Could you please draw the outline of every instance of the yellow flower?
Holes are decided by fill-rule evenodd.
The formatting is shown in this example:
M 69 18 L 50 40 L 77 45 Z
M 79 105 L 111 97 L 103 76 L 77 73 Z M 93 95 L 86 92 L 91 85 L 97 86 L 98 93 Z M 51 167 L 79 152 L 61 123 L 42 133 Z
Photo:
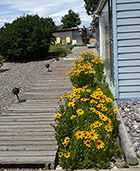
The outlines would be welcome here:
M 70 152 L 68 152 L 64 154 L 64 156 L 65 158 L 69 158 L 70 156 Z
M 61 99 L 64 99 L 64 95 L 63 96 L 62 94 Z
M 90 74 L 94 74 L 97 73 L 93 70 L 90 70 L 89 72 Z
M 101 114 L 100 113 L 99 118 L 104 121 L 108 119 L 107 118 L 105 115 Z
M 114 109 L 113 111 L 114 113 L 118 113 L 120 111 L 118 109 Z
M 84 110 L 82 109 L 77 109 L 76 112 L 78 115 L 79 116 L 84 114 Z
M 85 142 L 84 140 L 84 143 L 87 147 L 91 147 L 91 143 L 90 140 L 86 140 Z
M 59 113 L 54 116 L 54 117 L 59 119 L 62 115 Z
M 108 117 L 105 121 L 106 124 L 111 124 L 111 119 L 109 118 Z
M 98 137 L 99 135 L 94 131 L 96 130 L 92 130 L 89 134 L 90 139 L 91 139 L 95 141 Z
M 89 132 L 87 131 L 83 131 L 83 136 L 86 140 L 89 136 Z
M 89 98 L 81 98 L 81 101 L 85 102 L 89 100 Z
M 62 143 L 64 147 L 68 145 L 66 144 L 68 143 L 64 142 Z
M 112 132 L 113 130 L 113 126 L 110 124 L 106 125 L 105 126 L 105 130 L 108 132 Z
M 108 103 L 112 103 L 114 101 L 110 98 L 106 98 L 106 100 Z
M 95 108 L 91 108 L 89 109 L 93 112 L 95 112 Z
M 107 134 L 107 138 L 110 139 L 111 135 L 110 137 L 110 134 Z
M 68 138 L 67 136 L 64 140 L 64 142 L 68 143 L 70 140 L 69 136 Z
M 95 141 L 95 146 L 96 144 L 97 149 L 101 149 L 104 148 L 104 142 L 100 140 L 96 140 L 98 141 Z
M 76 118 L 76 115 L 73 115 L 69 118 L 72 120 Z
M 94 123 L 94 128 L 96 128 L 102 126 L 102 123 L 98 121 L 97 121 L 95 122 Z
M 59 152 L 58 154 L 60 158 L 63 156 L 63 152 Z
M 86 92 L 91 92 L 91 89 L 86 89 Z
M 83 139 L 83 132 L 79 130 L 75 133 L 76 140 L 77 139 Z
M 78 95 L 77 94 L 76 99 L 78 99 L 82 96 L 80 95 Z

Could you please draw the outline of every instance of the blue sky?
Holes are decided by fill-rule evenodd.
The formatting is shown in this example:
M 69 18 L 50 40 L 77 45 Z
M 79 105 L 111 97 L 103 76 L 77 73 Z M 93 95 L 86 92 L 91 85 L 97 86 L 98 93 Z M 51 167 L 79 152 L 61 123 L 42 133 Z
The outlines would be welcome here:
M 84 0 L 0 0 L 0 27 L 2 27 L 6 21 L 6 23 L 10 23 L 18 17 L 23 15 L 24 14 L 33 14 L 37 13 L 40 17 L 51 17 L 55 21 L 56 25 L 60 25 L 62 16 L 64 16 L 68 11 L 70 9 L 74 10 L 77 14 L 78 12 L 82 21 L 81 27 L 82 26 L 89 26 L 92 20 L 90 16 L 87 15 L 84 6 Z

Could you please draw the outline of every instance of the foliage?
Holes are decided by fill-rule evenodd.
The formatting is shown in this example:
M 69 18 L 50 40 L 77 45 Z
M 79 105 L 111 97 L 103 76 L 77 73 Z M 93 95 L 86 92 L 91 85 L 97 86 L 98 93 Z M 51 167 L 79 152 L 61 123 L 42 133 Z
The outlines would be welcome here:
M 69 76 L 73 84 L 78 84 L 79 87 L 81 87 L 85 85 L 89 84 L 93 87 L 95 87 L 97 83 L 102 81 L 104 76 L 103 73 L 104 65 L 103 58 L 99 58 L 101 57 L 99 55 L 94 53 L 94 52 L 89 50 L 89 52 L 83 51 L 81 54 L 82 57 L 76 58 L 75 59 L 76 62 L 72 69 L 68 72 L 66 73 L 70 75 Z
M 41 17 L 41 19 L 37 14 L 35 15 L 24 15 L 20 17 L 15 20 L 10 24 L 5 24 L 0 30 L 0 50 L 2 55 L 11 60 L 22 60 L 32 58 L 39 58 L 44 56 L 48 53 L 49 47 L 53 37 L 52 38 L 52 33 L 55 31 L 56 27 L 52 19 L 50 18 L 45 18 Z
M 99 2 L 99 0 L 84 0 L 85 4 L 85 8 L 88 15 L 93 15 L 93 14 L 96 9 Z
M 0 69 L 3 65 L 4 57 L 0 55 Z
M 63 57 L 67 55 L 67 54 L 71 52 L 71 46 L 64 46 L 60 44 L 56 44 L 58 45 L 51 45 L 50 48 L 49 52 L 52 56 Z
M 71 28 L 76 27 L 81 24 L 81 20 L 78 13 L 75 13 L 71 8 L 68 12 L 68 14 L 64 15 L 61 20 L 62 24 L 63 23 L 62 27 L 63 25 L 63 28 Z
M 72 169 L 70 170 L 79 169 L 86 169 L 93 168 L 98 169 L 102 168 L 103 169 L 108 168 L 108 162 L 112 160 L 114 153 L 118 154 L 119 148 L 114 142 L 117 133 L 116 114 L 119 110 L 112 108 L 113 97 L 112 93 L 111 93 L 107 83 L 101 83 L 98 79 L 98 84 L 91 85 L 90 77 L 85 84 L 79 85 L 80 80 L 74 82 L 73 93 L 69 94 L 65 93 L 61 98 L 58 112 L 55 117 L 56 126 L 52 125 L 56 132 L 56 139 L 59 146 L 59 150 L 58 154 L 59 158 L 59 165 L 66 169 Z M 75 67 L 73 71 L 75 75 L 71 76 L 76 78 L 76 74 L 83 68 L 83 64 L 89 64 L 89 66 L 94 65 L 88 68 L 88 70 L 94 71 L 95 63 L 91 63 L 91 60 L 98 60 L 97 66 L 102 61 L 95 57 L 97 55 L 91 55 L 94 52 L 90 52 L 90 56 L 86 54 L 89 52 L 82 52 L 82 58 L 78 58 L 74 64 Z M 99 79 L 102 77 L 95 76 Z M 83 72 L 88 72 L 86 71 L 80 71 Z

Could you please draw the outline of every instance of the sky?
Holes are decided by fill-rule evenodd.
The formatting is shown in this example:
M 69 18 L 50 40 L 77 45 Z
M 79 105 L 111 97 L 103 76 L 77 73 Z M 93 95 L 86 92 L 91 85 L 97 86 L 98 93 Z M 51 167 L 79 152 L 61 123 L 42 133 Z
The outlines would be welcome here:
M 5 23 L 11 23 L 11 22 L 24 14 L 37 14 L 41 17 L 52 17 L 56 25 L 58 25 L 62 24 L 61 21 L 62 16 L 63 16 L 68 13 L 68 10 L 71 9 L 75 12 L 76 12 L 77 14 L 78 12 L 82 22 L 81 27 L 85 26 L 88 27 L 92 21 L 91 16 L 88 16 L 84 7 L 84 0 L 0 0 L 0 26 L 1 28 L 4 24 Z

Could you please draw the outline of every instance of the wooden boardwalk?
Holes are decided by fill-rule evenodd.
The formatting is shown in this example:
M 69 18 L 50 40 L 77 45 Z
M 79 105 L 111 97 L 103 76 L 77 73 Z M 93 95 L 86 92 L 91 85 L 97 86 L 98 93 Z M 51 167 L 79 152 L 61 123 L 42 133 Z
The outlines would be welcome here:
M 20 103 L 15 102 L 5 111 L 4 111 L 0 117 L 0 164 L 44 164 L 50 168 L 54 169 L 56 155 L 58 147 L 57 148 L 57 143 L 55 139 L 55 134 L 54 129 L 49 125 L 54 123 L 54 116 L 56 109 L 58 106 L 58 99 L 63 95 L 65 91 L 69 93 L 72 91 L 70 82 L 68 78 L 65 73 L 70 70 L 72 61 L 66 60 L 62 60 L 56 62 L 54 67 L 51 68 L 52 72 L 47 72 L 38 79 L 35 84 L 33 84 L 29 91 L 25 92 L 21 99 L 26 99 L 26 102 Z

